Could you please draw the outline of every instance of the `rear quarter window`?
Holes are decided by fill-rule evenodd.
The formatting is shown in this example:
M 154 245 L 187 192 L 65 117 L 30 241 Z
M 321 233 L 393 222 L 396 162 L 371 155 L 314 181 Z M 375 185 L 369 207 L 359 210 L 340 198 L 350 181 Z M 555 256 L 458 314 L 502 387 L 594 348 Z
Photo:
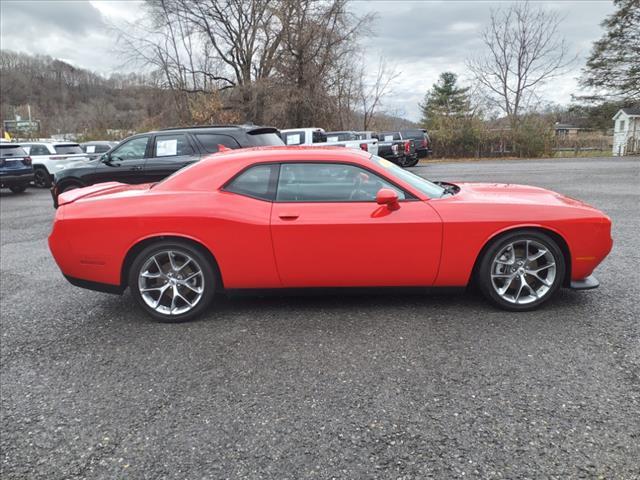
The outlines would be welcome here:
M 210 133 L 198 133 L 194 135 L 198 142 L 207 153 L 215 153 L 219 151 L 219 144 L 231 149 L 236 149 L 241 148 L 239 144 L 233 137 L 226 135 Z
M 239 174 L 226 185 L 223 190 L 241 195 L 269 201 L 273 200 L 275 196 L 275 190 L 277 178 L 278 165 L 271 164 L 265 165 L 256 165 L 249 168 Z
M 82 149 L 79 144 L 68 144 L 64 145 L 54 145 L 54 149 L 56 154 L 80 154 L 84 153 Z
M 284 145 L 282 140 L 277 133 L 273 132 L 267 133 L 259 133 L 253 134 L 249 132 L 248 136 L 253 146 L 280 146 Z

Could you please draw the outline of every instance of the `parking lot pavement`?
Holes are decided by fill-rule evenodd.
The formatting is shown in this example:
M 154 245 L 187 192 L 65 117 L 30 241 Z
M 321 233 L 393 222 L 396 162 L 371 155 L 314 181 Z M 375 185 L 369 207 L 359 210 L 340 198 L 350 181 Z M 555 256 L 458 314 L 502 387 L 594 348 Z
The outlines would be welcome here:
M 53 214 L 49 192 L 31 189 L 24 195 L 1 194 L 1 450 L 3 479 L 142 478 L 154 479 L 247 478 L 283 479 L 316 478 L 608 478 L 625 479 L 640 478 L 640 401 L 639 252 L 640 158 L 460 163 L 429 165 L 414 170 L 433 179 L 515 182 L 547 187 L 586 201 L 604 210 L 613 220 L 614 251 L 596 271 L 602 287 L 590 292 L 563 291 L 540 311 L 517 314 L 496 310 L 476 294 L 234 298 L 225 300 L 200 321 L 184 324 L 156 324 L 139 312 L 129 295 L 113 296 L 73 288 L 62 277 L 48 252 L 46 241 Z M 389 248 L 421 248 L 420 238 L 408 238 Z

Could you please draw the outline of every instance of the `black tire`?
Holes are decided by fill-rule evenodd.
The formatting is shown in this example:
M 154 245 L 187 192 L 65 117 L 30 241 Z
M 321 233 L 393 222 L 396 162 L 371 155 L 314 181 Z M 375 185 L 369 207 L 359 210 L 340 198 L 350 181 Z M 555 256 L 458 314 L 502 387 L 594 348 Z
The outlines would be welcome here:
M 51 185 L 51 177 L 48 171 L 43 167 L 34 167 L 34 185 L 39 188 L 49 188 Z
M 416 154 L 415 158 L 414 158 L 408 162 L 407 167 L 414 167 L 418 164 L 419 160 L 418 156 Z
M 63 185 L 59 192 L 59 193 L 63 193 L 69 191 L 80 188 L 82 188 L 82 186 L 80 184 L 76 183 L 69 183 L 64 185 Z
M 10 186 L 9 189 L 15 194 L 24 193 L 27 187 L 26 185 L 13 185 L 15 186 Z
M 401 167 L 404 168 L 406 168 L 410 166 L 411 160 L 406 156 L 400 156 L 402 157 L 398 158 L 397 164 Z
M 505 234 L 493 241 L 485 251 L 477 268 L 475 281 L 483 294 L 491 303 L 503 309 L 511 311 L 525 311 L 534 310 L 550 299 L 563 282 L 565 277 L 566 267 L 564 256 L 556 241 L 546 234 L 538 231 L 530 230 L 521 230 Z M 553 258 L 555 269 L 555 274 L 552 281 L 545 279 L 551 283 L 541 296 L 535 295 L 537 299 L 523 304 L 515 303 L 504 298 L 497 291 L 492 279 L 492 269 L 499 253 L 512 244 L 521 245 L 528 240 L 544 247 Z M 539 283 L 536 277 L 530 277 L 525 273 L 525 283 L 534 282 L 542 288 L 547 284 Z M 522 284 L 517 273 L 507 273 L 517 278 L 514 288 L 521 288 Z M 528 289 L 529 297 L 534 297 L 533 291 Z M 516 265 L 507 268 L 518 268 Z M 506 285 L 506 280 L 500 286 Z M 530 268 L 535 269 L 539 264 Z
M 165 240 L 152 244 L 141 251 L 134 260 L 129 271 L 128 280 L 132 295 L 145 312 L 157 321 L 167 323 L 177 323 L 192 320 L 204 312 L 210 305 L 214 298 L 217 288 L 217 283 L 216 267 L 202 249 L 186 241 L 174 240 Z M 201 271 L 203 277 L 202 296 L 195 306 L 185 313 L 177 314 L 160 313 L 147 304 L 141 293 L 138 280 L 144 264 L 155 255 L 161 255 L 166 251 L 170 251 L 190 257 Z

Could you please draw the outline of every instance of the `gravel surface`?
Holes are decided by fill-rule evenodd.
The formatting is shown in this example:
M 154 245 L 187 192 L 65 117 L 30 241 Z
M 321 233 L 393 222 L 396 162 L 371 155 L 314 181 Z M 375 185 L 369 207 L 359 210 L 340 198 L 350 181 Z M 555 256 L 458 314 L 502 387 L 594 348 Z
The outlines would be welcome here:
M 340 478 L 444 479 L 449 478 L 593 478 L 640 479 L 640 405 L 639 248 L 640 158 L 455 163 L 420 166 L 414 171 L 434 179 L 516 182 L 546 187 L 592 203 L 613 218 L 614 251 L 596 271 L 602 287 L 588 293 L 563 290 L 540 311 L 515 314 L 494 309 L 475 293 L 425 295 L 394 294 L 315 297 L 256 297 L 227 299 L 198 322 L 169 325 L 152 323 L 134 304 L 129 294 L 114 296 L 74 288 L 62 278 L 45 244 L 54 211 L 47 191 L 31 189 L 24 195 L 1 194 L 1 479 L 174 479 L 263 478 L 267 479 Z M 420 248 L 419 239 L 408 239 L 400 248 Z

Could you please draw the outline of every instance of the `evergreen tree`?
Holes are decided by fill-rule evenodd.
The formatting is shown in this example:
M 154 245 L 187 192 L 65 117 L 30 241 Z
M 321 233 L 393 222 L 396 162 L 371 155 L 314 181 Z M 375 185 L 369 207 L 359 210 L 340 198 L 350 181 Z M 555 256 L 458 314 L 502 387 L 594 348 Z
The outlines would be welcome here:
M 459 117 L 467 115 L 470 109 L 468 95 L 469 87 L 459 87 L 457 84 L 457 74 L 450 72 L 442 72 L 437 83 L 433 84 L 432 89 L 427 92 L 424 102 L 420 106 L 422 113 L 422 123 L 425 125 L 430 125 L 439 117 Z
M 594 43 L 592 51 L 585 67 L 582 82 L 586 86 L 607 89 L 613 94 L 623 98 L 640 100 L 640 0 L 614 0 L 617 11 L 605 19 L 601 25 L 607 30 L 603 37 Z

